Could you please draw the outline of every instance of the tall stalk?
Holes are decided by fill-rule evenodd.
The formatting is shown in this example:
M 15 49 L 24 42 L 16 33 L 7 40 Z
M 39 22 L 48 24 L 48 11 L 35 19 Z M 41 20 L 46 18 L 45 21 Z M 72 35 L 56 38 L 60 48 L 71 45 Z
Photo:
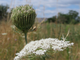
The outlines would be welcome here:
M 27 33 L 23 33 L 25 34 L 25 41 L 27 45 Z
M 11 16 L 12 21 L 14 25 L 24 33 L 25 37 L 26 45 L 27 43 L 27 33 L 30 28 L 31 28 L 35 21 L 36 16 L 36 12 L 35 11 L 32 7 L 33 6 L 25 5 L 23 6 L 18 6 L 20 7 L 13 8 Z

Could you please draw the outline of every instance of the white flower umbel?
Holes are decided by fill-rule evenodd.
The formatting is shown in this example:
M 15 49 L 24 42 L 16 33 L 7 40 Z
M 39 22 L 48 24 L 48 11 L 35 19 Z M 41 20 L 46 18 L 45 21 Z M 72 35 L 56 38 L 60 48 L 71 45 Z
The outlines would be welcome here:
M 71 43 L 68 41 L 59 40 L 55 38 L 46 38 L 48 39 L 44 39 L 33 41 L 32 41 L 25 46 L 20 52 L 16 54 L 17 56 L 13 59 L 15 60 L 19 60 L 23 57 L 27 55 L 33 54 L 38 55 L 44 55 L 48 49 L 52 48 L 54 51 L 63 51 L 66 47 L 70 47 L 75 43 Z
M 45 50 L 37 50 L 38 51 L 32 53 L 35 53 L 37 55 L 42 55 L 47 51 Z
M 7 35 L 7 33 L 2 33 L 2 35 Z
M 11 25 L 11 28 L 15 29 L 15 25 Z

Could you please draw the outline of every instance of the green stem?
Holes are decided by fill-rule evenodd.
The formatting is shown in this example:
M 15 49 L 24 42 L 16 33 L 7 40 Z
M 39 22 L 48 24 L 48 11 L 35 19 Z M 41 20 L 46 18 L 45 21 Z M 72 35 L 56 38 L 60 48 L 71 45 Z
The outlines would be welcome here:
M 25 39 L 27 45 L 27 33 L 23 33 L 25 34 Z
M 69 60 L 69 48 L 67 46 L 67 60 Z
M 43 60 L 45 60 L 45 57 L 43 57 Z
M 43 56 L 43 60 L 45 60 L 45 56 Z

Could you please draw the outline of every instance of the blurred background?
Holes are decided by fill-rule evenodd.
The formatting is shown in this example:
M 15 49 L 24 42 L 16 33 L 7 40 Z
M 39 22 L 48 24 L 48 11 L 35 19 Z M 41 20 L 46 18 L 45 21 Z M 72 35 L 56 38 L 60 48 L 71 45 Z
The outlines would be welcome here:
M 13 25 L 11 19 L 10 19 L 13 8 L 15 8 L 15 7 L 27 4 L 31 5 L 35 9 L 37 16 L 35 20 L 35 22 L 32 29 L 33 30 L 32 32 L 28 32 L 27 39 L 28 37 L 28 44 L 31 41 L 39 40 L 43 38 L 57 38 L 61 40 L 64 39 L 67 41 L 73 42 L 74 44 L 74 46 L 70 49 L 67 48 L 67 49 L 61 52 L 55 53 L 57 54 L 52 53 L 50 54 L 54 57 L 53 58 L 45 59 L 48 60 L 80 60 L 80 0 L 0 0 L 0 60 L 14 60 L 12 59 L 16 56 L 15 54 L 21 50 L 25 45 L 25 43 L 24 34 L 17 28 L 12 27 Z M 27 60 L 27 56 L 26 58 L 22 59 L 23 60 Z M 40 60 L 37 58 L 35 59 L 33 60 Z
M 10 15 L 12 10 L 12 9 L 18 6 L 28 4 L 32 6 L 33 6 L 33 7 L 35 10 L 37 14 L 37 17 L 40 23 L 43 19 L 44 17 L 46 22 L 47 19 L 48 22 L 53 21 L 51 22 L 55 22 L 56 19 L 54 18 L 57 18 L 57 22 L 60 23 L 61 23 L 62 20 L 62 23 L 74 23 L 75 24 L 79 22 L 80 20 L 80 8 L 79 10 L 80 6 L 80 1 L 78 0 L 77 1 L 73 0 L 66 0 L 68 1 L 60 0 L 39 0 L 41 1 L 35 0 L 1 0 L 0 3 L 0 21 L 3 17 L 2 16 L 6 17 L 5 18 L 8 16 L 8 19 Z M 9 14 L 9 16 L 7 15 L 8 14 Z

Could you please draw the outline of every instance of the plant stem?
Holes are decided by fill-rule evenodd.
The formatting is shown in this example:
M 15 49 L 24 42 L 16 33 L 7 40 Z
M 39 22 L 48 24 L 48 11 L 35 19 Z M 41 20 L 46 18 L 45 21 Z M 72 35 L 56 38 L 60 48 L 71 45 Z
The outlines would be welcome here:
M 45 57 L 43 57 L 43 60 L 45 60 Z
M 69 60 L 69 48 L 67 46 L 67 60 Z
M 23 33 L 25 34 L 25 39 L 27 45 L 27 33 Z

